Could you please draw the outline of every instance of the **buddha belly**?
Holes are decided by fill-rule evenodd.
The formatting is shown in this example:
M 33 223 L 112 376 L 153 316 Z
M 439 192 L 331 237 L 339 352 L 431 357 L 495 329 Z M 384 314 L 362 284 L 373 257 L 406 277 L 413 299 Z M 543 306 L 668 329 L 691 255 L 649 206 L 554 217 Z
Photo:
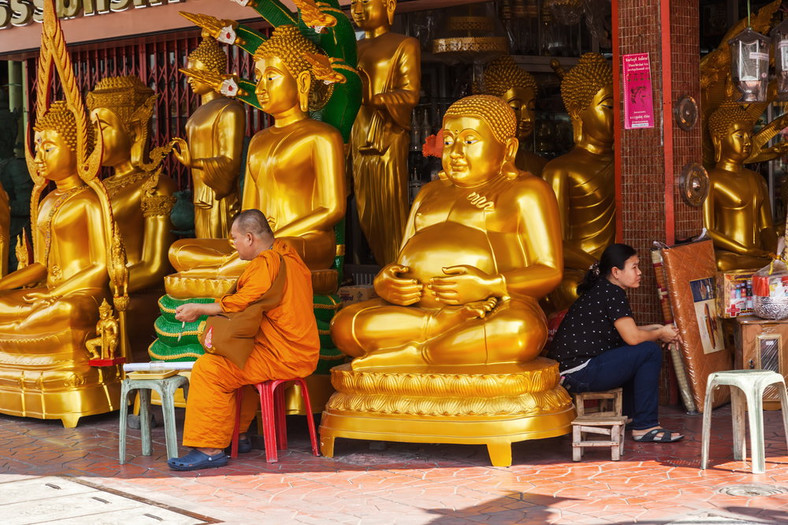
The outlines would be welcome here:
M 409 267 L 410 271 L 402 276 L 406 278 L 413 278 L 425 286 L 424 293 L 418 305 L 423 307 L 434 308 L 443 306 L 426 287 L 431 278 L 445 275 L 443 271 L 444 267 L 463 265 L 471 266 L 490 274 L 497 273 L 493 255 L 487 236 L 483 231 L 452 222 L 446 222 L 434 225 L 419 231 L 409 239 L 398 255 L 398 263 Z

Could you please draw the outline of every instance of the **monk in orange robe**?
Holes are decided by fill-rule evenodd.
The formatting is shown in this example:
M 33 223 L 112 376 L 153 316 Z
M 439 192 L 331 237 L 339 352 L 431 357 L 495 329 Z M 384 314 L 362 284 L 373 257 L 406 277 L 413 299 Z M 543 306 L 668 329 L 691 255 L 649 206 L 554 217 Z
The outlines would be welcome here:
M 308 376 L 315 370 L 319 356 L 319 336 L 312 308 L 312 289 L 310 272 L 295 250 L 283 241 L 275 240 L 265 217 L 259 210 L 247 210 L 240 213 L 233 222 L 230 233 L 241 259 L 250 261 L 237 281 L 237 292 L 225 296 L 215 303 L 202 304 L 190 303 L 179 306 L 175 316 L 180 321 L 192 322 L 202 315 L 214 315 L 224 312 L 238 312 L 259 299 L 270 288 L 280 269 L 280 264 L 286 264 L 286 277 L 283 296 L 279 304 L 263 314 L 253 351 L 242 369 L 224 357 L 211 354 L 202 355 L 193 366 L 186 409 L 183 444 L 194 448 L 190 453 L 180 458 L 169 458 L 168 463 L 172 470 L 193 470 L 226 465 L 228 459 L 223 450 L 230 444 L 234 425 L 235 392 L 239 388 L 272 379 L 285 379 Z M 259 398 L 253 387 L 244 388 L 240 428 L 246 430 L 254 417 Z

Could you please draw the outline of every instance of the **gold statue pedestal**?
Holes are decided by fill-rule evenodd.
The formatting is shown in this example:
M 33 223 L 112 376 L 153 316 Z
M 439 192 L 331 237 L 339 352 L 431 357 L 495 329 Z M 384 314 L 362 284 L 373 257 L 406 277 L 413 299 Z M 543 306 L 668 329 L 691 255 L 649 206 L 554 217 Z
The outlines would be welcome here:
M 322 415 L 320 428 L 321 454 L 333 458 L 335 439 L 339 437 L 370 440 L 421 443 L 486 444 L 492 466 L 511 466 L 511 442 L 553 437 L 568 434 L 575 414 L 570 396 L 559 384 L 558 364 L 552 360 L 541 357 L 524 364 L 483 365 L 463 367 L 408 367 L 385 369 L 352 370 L 350 364 L 334 367 L 331 372 L 332 383 L 337 392 L 330 398 Z
M 84 346 L 73 341 L 74 334 L 68 331 L 42 335 L 34 339 L 25 339 L 7 334 L 0 334 L 0 409 L 0 413 L 16 416 L 43 419 L 60 419 L 65 428 L 74 428 L 82 417 L 110 412 L 119 408 L 121 376 L 119 365 L 95 367 L 89 365 L 89 358 Z

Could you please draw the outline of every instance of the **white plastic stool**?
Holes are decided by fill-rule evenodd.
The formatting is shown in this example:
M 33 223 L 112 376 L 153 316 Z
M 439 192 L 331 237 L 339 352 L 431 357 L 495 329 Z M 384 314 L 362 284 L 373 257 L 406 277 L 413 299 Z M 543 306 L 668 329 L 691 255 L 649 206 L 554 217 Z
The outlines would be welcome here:
M 746 459 L 746 440 L 744 436 L 744 416 L 745 402 L 748 412 L 752 460 L 752 473 L 757 474 L 765 473 L 765 453 L 763 423 L 763 393 L 768 386 L 776 384 L 781 403 L 781 411 L 787 444 L 788 439 L 788 396 L 783 376 L 777 372 L 766 370 L 751 370 L 735 370 L 711 373 L 708 378 L 703 416 L 701 469 L 705 469 L 708 461 L 713 395 L 713 391 L 719 386 L 736 387 L 731 389 L 731 401 L 733 436 L 734 459 L 741 460 Z

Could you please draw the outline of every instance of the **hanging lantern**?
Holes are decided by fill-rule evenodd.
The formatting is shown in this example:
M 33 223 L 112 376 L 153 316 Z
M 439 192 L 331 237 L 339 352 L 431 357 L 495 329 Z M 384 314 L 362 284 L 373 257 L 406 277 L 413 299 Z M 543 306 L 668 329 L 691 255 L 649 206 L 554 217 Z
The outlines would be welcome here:
M 731 53 L 731 74 L 732 80 L 742 94 L 737 102 L 762 102 L 766 100 L 768 80 L 769 62 L 769 48 L 770 40 L 748 27 L 728 42 Z
M 775 73 L 777 81 L 777 86 L 778 100 L 784 101 L 788 99 L 788 19 L 787 19 L 773 29 L 771 34 L 774 46 Z

